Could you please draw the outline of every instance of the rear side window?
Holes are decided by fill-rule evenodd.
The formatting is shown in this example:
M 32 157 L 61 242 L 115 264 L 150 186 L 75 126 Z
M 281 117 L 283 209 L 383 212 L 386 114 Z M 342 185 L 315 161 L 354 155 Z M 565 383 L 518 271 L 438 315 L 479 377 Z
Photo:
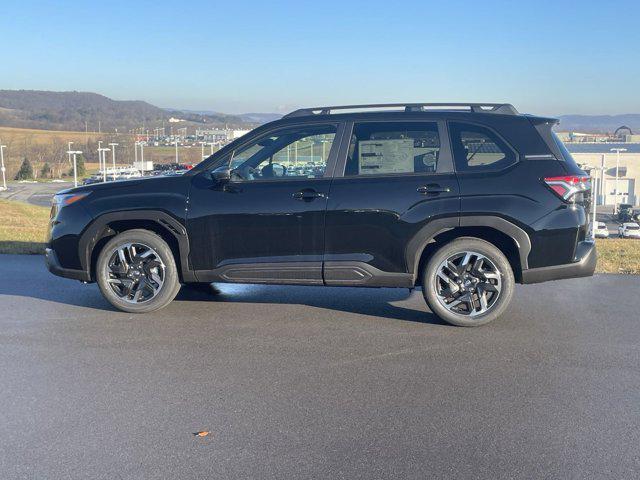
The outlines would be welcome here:
M 433 122 L 365 122 L 354 124 L 345 171 L 345 176 L 390 175 L 424 173 L 436 172 L 440 149 L 440 141 L 437 124 Z
M 471 172 L 497 170 L 502 169 L 516 162 L 516 155 L 510 147 L 491 130 L 478 125 L 455 122 L 450 122 L 449 128 L 456 167 L 457 171 L 466 171 Z
M 568 163 L 575 165 L 577 165 L 571 154 L 566 147 L 560 138 L 553 132 L 551 132 L 553 140 L 554 140 L 564 160 Z

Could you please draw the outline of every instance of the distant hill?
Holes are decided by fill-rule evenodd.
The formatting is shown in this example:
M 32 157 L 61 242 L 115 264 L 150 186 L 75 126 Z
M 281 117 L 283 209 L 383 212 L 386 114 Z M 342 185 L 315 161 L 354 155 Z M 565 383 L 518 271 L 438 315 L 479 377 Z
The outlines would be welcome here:
M 264 124 L 282 118 L 283 114 L 273 113 L 246 113 L 238 115 L 239 117 L 248 122 Z
M 283 117 L 283 115 L 278 113 L 242 113 L 234 116 L 241 118 L 240 119 L 245 122 L 255 124 L 262 124 L 277 120 Z M 182 111 L 193 114 L 208 115 L 224 115 L 218 112 L 207 110 L 184 110 Z M 173 109 L 169 109 L 167 110 L 173 111 Z
M 160 126 L 171 117 L 177 117 L 186 121 L 182 126 L 193 124 L 201 126 L 219 126 L 225 124 L 244 126 L 247 122 L 238 116 L 219 114 L 202 114 L 187 112 L 166 110 L 142 101 L 117 101 L 96 93 L 84 92 L 61 92 L 22 90 L 0 90 L 0 126 L 5 126 L 54 130 L 69 130 L 84 131 L 85 127 L 92 131 L 98 131 L 98 124 L 103 132 L 118 130 L 122 132 L 143 126 L 150 129 Z
M 640 114 L 623 114 L 619 115 L 559 115 L 560 123 L 555 129 L 561 131 L 574 131 L 590 133 L 603 133 L 614 132 L 619 126 L 627 126 L 635 133 L 640 133 Z

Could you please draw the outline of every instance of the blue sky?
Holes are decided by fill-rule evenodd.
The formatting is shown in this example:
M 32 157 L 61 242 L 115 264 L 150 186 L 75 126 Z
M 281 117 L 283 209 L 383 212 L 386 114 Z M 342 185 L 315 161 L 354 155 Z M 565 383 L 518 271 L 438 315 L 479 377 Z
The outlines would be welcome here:
M 640 113 L 640 2 L 564 1 L 428 1 L 345 1 L 176 1 L 44 2 L 4 0 L 0 8 L 0 88 L 93 91 L 118 99 L 141 99 L 163 107 L 225 111 L 231 113 L 285 111 L 301 106 L 327 104 L 408 101 L 510 101 L 522 111 L 543 114 L 584 113 Z

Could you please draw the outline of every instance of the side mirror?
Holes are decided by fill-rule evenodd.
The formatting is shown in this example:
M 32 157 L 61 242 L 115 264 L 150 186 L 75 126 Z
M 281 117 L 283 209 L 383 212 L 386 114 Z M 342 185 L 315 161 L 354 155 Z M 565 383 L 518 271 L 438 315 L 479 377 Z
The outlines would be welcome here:
M 215 169 L 211 173 L 211 177 L 214 182 L 220 184 L 224 184 L 230 181 L 231 177 L 231 169 L 226 166 Z

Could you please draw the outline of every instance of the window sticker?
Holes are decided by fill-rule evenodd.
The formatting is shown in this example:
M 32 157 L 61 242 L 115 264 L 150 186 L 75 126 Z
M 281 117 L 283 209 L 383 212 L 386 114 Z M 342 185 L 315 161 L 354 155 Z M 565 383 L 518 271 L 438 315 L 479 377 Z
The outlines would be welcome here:
M 359 141 L 359 174 L 374 174 L 405 173 L 414 171 L 414 139 L 410 138 L 408 139 L 370 140 Z

